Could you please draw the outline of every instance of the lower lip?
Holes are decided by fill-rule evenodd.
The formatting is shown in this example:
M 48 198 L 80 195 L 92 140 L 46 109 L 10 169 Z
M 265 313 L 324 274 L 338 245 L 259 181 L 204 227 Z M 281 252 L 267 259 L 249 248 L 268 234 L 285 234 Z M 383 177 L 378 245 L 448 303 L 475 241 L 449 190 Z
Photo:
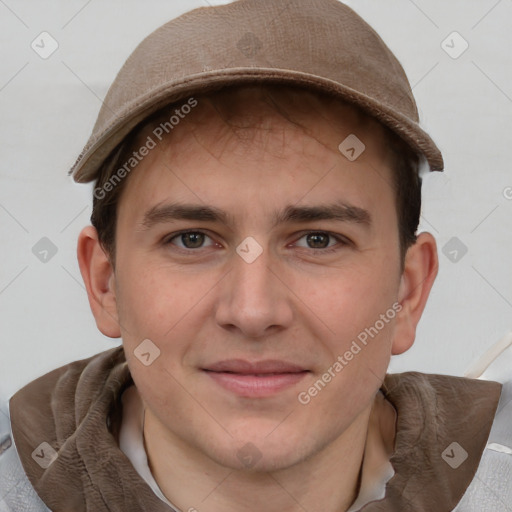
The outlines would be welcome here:
M 305 377 L 308 372 L 306 371 L 294 373 L 270 374 L 261 376 L 250 374 L 251 375 L 219 372 L 207 371 L 206 374 L 222 387 L 238 395 L 246 397 L 263 397 L 272 395 L 296 384 Z

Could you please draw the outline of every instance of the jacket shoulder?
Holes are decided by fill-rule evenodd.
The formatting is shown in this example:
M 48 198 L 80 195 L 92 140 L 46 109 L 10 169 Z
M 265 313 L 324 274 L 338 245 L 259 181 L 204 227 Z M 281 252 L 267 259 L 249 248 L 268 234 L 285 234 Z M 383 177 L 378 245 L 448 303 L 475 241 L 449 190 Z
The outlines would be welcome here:
M 15 446 L 13 439 L 8 405 L 8 401 L 2 400 L 0 403 L 0 512 L 51 512 L 37 494 L 24 471 Z
M 497 510 L 507 510 L 512 502 L 512 379 L 509 371 L 497 371 L 502 383 L 502 390 L 489 437 L 475 476 L 458 505 L 453 512 L 493 512 Z

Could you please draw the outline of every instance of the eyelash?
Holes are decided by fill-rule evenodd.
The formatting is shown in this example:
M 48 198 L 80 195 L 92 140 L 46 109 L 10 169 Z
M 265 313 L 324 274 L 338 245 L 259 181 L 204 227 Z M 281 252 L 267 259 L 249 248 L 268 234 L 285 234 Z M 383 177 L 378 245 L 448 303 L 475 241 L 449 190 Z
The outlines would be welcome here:
M 345 237 L 327 231 L 315 230 L 309 230 L 301 233 L 294 243 L 306 236 L 312 234 L 323 234 L 335 239 L 339 243 L 334 246 L 325 248 L 316 249 L 312 248 L 300 247 L 300 249 L 305 249 L 309 251 L 318 252 L 325 254 L 331 253 L 340 250 L 339 244 L 346 246 L 353 245 L 351 241 Z M 163 245 L 171 245 L 173 240 L 187 233 L 201 233 L 213 240 L 213 237 L 208 234 L 208 232 L 198 229 L 188 229 L 190 230 L 185 230 L 174 233 L 167 237 L 163 241 Z M 176 246 L 176 249 L 185 254 L 190 254 L 203 248 L 191 249 L 183 248 Z

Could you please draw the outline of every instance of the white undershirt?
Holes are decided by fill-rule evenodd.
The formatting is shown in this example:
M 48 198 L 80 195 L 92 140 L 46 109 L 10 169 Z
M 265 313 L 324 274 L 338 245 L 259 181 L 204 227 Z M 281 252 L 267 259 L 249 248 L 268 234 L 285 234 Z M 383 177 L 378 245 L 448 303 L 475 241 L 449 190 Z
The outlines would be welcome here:
M 172 509 L 180 510 L 170 502 L 169 502 L 159 487 L 150 470 L 148 463 L 147 455 L 144 447 L 143 436 L 144 410 L 142 402 L 137 391 L 136 387 L 132 385 L 124 391 L 122 396 L 123 412 L 122 422 L 119 437 L 119 444 L 120 448 L 130 460 L 135 469 L 146 482 L 157 496 L 165 503 L 169 505 Z
M 144 408 L 136 388 L 134 385 L 126 389 L 122 395 L 123 415 L 119 438 L 119 447 L 129 459 L 136 470 L 160 499 L 174 510 L 180 510 L 168 500 L 160 489 L 151 472 L 149 467 L 143 439 Z M 394 471 L 390 463 L 382 467 L 376 479 L 369 479 L 363 462 L 363 467 L 360 491 L 356 500 L 347 512 L 356 512 L 369 502 L 381 499 L 385 497 L 385 485 L 394 476 Z

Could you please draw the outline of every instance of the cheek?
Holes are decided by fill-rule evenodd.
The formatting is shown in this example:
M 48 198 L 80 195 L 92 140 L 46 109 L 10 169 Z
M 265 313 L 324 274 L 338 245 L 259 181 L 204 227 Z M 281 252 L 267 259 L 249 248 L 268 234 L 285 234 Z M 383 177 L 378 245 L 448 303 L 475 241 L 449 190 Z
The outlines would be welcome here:
M 309 418 L 314 410 L 313 417 L 329 417 L 332 422 L 331 428 L 336 431 L 347 426 L 346 422 L 362 411 L 379 387 L 388 367 L 396 313 L 395 305 L 397 289 L 390 271 L 386 274 L 381 268 L 377 273 L 360 272 L 353 268 L 349 271 L 340 271 L 337 275 L 325 280 L 324 286 L 318 286 L 308 297 L 309 303 L 316 305 L 317 322 L 328 326 L 328 335 L 321 339 L 325 352 L 321 368 L 301 390 L 300 404 L 308 404 Z M 332 407 L 342 402 L 343 407 Z
M 315 315 L 318 320 L 323 322 L 328 328 L 334 343 L 346 342 L 356 336 L 364 329 L 373 325 L 387 310 L 391 308 L 396 299 L 398 291 L 398 280 L 385 264 L 377 264 L 372 266 L 362 265 L 351 265 L 345 268 L 336 269 L 320 277 L 316 275 L 314 280 L 302 280 L 298 277 L 295 281 L 300 288 L 299 296 L 304 297 L 304 302 Z
M 211 331 L 215 307 L 215 287 L 222 278 L 222 271 L 193 271 L 185 269 L 180 270 L 176 266 L 148 261 L 137 263 L 134 257 L 134 263 L 125 265 L 119 272 L 118 285 L 118 311 L 124 348 L 127 355 L 132 354 L 132 361 L 128 361 L 135 371 L 141 365 L 133 356 L 142 342 L 147 339 L 154 343 L 160 352 L 158 358 L 150 368 L 162 366 L 166 372 L 161 377 L 163 382 L 173 383 L 172 375 L 179 379 L 188 377 L 191 370 L 189 356 L 196 353 L 199 341 L 205 338 L 202 333 Z
M 123 341 L 134 344 L 138 338 L 149 338 L 161 343 L 166 339 L 173 336 L 173 332 L 178 332 L 189 314 L 198 306 L 210 287 L 209 282 L 204 276 L 182 274 L 173 269 L 160 265 L 153 265 L 146 263 L 142 265 L 127 266 L 119 274 L 117 291 L 119 319 L 124 330 Z
M 159 280 L 145 265 L 144 270 L 135 271 L 128 266 L 124 266 L 123 271 L 118 271 L 117 301 L 119 317 L 124 330 L 123 341 L 132 340 L 135 335 L 152 338 L 159 334 L 155 327 L 160 325 L 164 319 L 165 309 L 171 309 L 173 305 L 163 303 L 162 296 L 167 289 L 166 283 Z
M 201 300 L 211 286 L 198 276 L 186 276 L 168 268 L 146 264 L 142 272 L 139 265 L 125 266 L 118 279 L 118 309 L 122 330 L 122 339 L 128 365 L 135 383 L 144 399 L 153 410 L 166 411 L 171 403 L 174 407 L 185 408 L 190 406 L 187 393 L 183 393 L 182 384 L 188 376 L 189 369 L 184 367 L 186 355 L 203 324 L 202 319 L 205 315 L 206 301 Z M 149 340 L 157 347 L 157 351 L 149 344 L 151 363 L 146 366 L 140 358 L 143 352 L 140 347 L 145 346 L 144 352 L 149 352 L 145 340 Z M 153 361 L 154 353 L 158 354 Z

